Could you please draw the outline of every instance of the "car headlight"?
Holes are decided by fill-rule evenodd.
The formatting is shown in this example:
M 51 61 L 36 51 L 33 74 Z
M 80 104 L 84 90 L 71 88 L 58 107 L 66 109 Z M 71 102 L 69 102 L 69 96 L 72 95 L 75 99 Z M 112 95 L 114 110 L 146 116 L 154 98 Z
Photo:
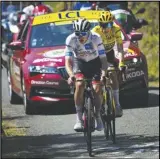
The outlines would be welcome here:
M 132 59 L 133 63 L 141 63 L 142 61 L 141 57 L 136 57 Z
M 142 63 L 143 62 L 141 57 L 134 57 L 134 58 L 127 60 L 125 60 L 125 64 L 129 67 L 139 67 Z
M 59 73 L 58 69 L 54 67 L 38 66 L 30 66 L 29 69 L 30 73 L 52 73 L 50 74 L 55 73 Z

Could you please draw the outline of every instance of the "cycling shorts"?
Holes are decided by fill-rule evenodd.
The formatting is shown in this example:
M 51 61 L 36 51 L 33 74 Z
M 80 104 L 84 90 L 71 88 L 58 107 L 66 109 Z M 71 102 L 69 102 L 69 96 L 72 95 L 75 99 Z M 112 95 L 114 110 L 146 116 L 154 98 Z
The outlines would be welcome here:
M 76 58 L 74 58 L 74 62 L 73 69 L 74 74 L 81 73 L 83 74 L 85 78 L 92 79 L 94 81 L 100 81 L 101 73 L 101 66 L 102 68 L 101 62 L 99 57 L 96 58 L 88 62 L 86 62 L 80 59 Z
M 108 62 L 114 65 L 114 67 L 118 68 L 116 67 L 118 67 L 118 63 L 116 62 L 115 57 L 114 50 L 112 48 L 112 50 L 107 53 L 106 52 L 107 60 Z

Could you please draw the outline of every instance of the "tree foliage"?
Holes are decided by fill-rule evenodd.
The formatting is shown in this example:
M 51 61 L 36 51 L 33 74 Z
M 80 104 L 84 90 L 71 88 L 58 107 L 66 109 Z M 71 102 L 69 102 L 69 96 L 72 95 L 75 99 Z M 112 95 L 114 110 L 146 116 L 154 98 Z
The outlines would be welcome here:
M 150 81 L 155 80 L 159 80 L 159 2 L 130 2 L 130 7 L 134 14 L 137 10 L 141 8 L 145 8 L 146 9 L 145 13 L 137 15 L 135 16 L 138 18 L 143 18 L 148 21 L 149 25 L 145 26 L 138 30 L 138 31 L 143 33 L 143 38 L 140 42 L 139 40 L 139 46 L 143 53 L 146 55 L 148 64 L 149 76 Z

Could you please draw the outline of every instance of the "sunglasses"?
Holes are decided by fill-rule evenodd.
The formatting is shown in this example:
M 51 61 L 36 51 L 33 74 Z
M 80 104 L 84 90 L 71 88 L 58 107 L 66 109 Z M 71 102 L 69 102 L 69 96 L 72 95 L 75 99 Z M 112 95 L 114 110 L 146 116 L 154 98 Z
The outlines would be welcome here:
M 88 32 L 75 32 L 75 35 L 78 36 L 87 36 L 88 34 Z
M 113 22 L 108 22 L 110 23 L 100 23 L 100 26 L 103 28 L 111 28 L 113 26 Z

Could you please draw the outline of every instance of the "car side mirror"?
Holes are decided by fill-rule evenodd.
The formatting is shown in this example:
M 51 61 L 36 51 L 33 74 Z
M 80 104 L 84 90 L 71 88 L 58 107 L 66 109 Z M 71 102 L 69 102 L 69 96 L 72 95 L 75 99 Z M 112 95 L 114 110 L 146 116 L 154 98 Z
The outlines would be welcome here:
M 15 41 L 10 43 L 6 46 L 9 48 L 13 50 L 24 50 L 24 42 L 19 41 Z
M 145 12 L 145 8 L 141 8 L 134 14 L 141 14 Z
M 148 25 L 148 21 L 144 19 L 138 19 L 138 22 L 143 26 L 144 26 Z
M 133 26 L 133 28 L 137 30 L 138 29 L 139 29 L 144 26 L 147 26 L 149 24 L 148 21 L 147 21 L 144 19 L 137 19 L 137 21 Z
M 138 33 L 136 32 L 132 33 L 131 31 L 130 36 L 130 40 L 133 41 L 138 41 L 142 39 L 143 35 L 142 33 Z

